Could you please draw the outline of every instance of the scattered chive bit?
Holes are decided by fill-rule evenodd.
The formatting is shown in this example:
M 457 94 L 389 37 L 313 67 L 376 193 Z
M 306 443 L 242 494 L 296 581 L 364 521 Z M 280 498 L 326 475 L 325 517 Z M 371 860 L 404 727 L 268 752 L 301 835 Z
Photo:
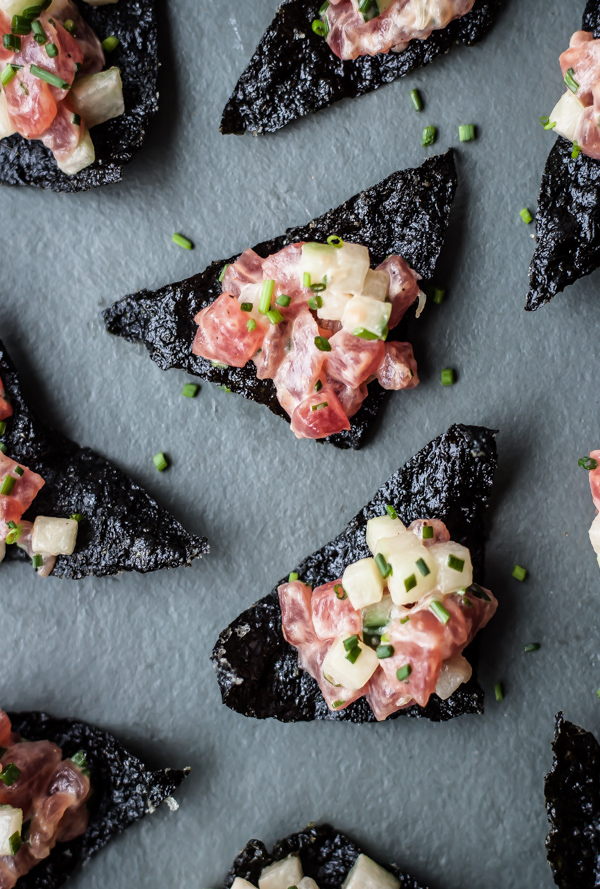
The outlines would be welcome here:
M 326 283 L 325 279 L 320 283 L 310 284 L 310 289 L 316 294 L 322 293 L 326 288 Z
M 226 363 L 215 360 L 211 360 L 211 366 L 214 368 L 228 369 L 230 367 Z
M 377 340 L 381 338 L 378 335 L 370 331 L 363 327 L 360 327 L 353 329 L 352 334 L 357 337 L 362 339 L 369 340 Z
M 407 616 L 401 619 L 400 623 L 403 624 L 407 623 L 410 619 L 410 615 Z
M 43 558 L 41 554 L 35 554 L 32 558 L 32 566 L 36 571 L 43 567 Z M 0 775 L 1 778 L 1 772 Z
M 327 244 L 337 249 L 341 248 L 344 244 L 343 239 L 339 236 L 334 234 L 327 237 Z
M 5 433 L 6 429 L 6 421 L 0 421 L 0 435 L 2 435 Z
M 528 643 L 524 648 L 524 652 L 528 653 L 537 651 L 541 648 L 541 644 L 539 643 Z
M 303 275 L 303 287 L 306 288 L 310 288 L 311 286 L 311 274 L 308 272 L 304 272 Z
M 361 648 L 357 645 L 350 650 L 348 650 L 345 656 L 350 663 L 355 664 L 362 652 Z
M 469 608 L 473 608 L 474 607 L 472 602 L 471 601 L 467 596 L 463 596 L 463 597 L 461 601 L 464 606 Z
M 489 596 L 484 589 L 474 582 L 465 592 L 467 592 L 476 597 L 485 601 L 489 602 L 491 601 Z
M 71 88 L 71 85 L 55 74 L 44 69 L 32 63 L 30 67 L 31 74 L 50 85 L 62 90 L 67 90 Z
M 308 300 L 308 305 L 310 309 L 315 310 L 322 308 L 323 304 L 323 300 L 320 295 L 316 295 Z
M 9 763 L 3 767 L 0 773 L 0 780 L 8 787 L 14 785 L 21 775 L 21 770 L 13 763 Z
M 218 388 L 227 393 L 231 393 L 231 388 L 230 388 L 225 385 L 220 385 Z
M 174 233 L 172 238 L 172 242 L 186 250 L 192 250 L 194 245 L 190 240 L 178 233 Z
M 113 35 L 111 35 L 102 42 L 102 47 L 105 52 L 110 53 L 114 51 L 120 42 L 118 38 Z
M 5 86 L 14 78 L 17 69 L 12 65 L 8 64 L 2 71 L 0 75 L 0 83 Z
M 249 319 L 247 322 L 247 328 L 248 332 L 251 332 L 255 330 L 257 325 L 256 326 L 256 321 L 253 319 Z
M 163 472 L 167 468 L 169 464 L 167 458 L 163 452 L 158 452 L 153 458 L 153 462 L 156 468 L 159 472 Z
M 320 19 L 315 19 L 312 23 L 312 29 L 314 33 L 321 37 L 325 37 L 328 33 L 328 29 L 324 22 Z
M 525 224 L 529 224 L 532 222 L 533 218 L 528 208 L 525 208 L 520 211 L 519 215 Z
M 432 612 L 443 625 L 446 625 L 450 619 L 451 615 L 443 605 L 442 603 L 437 600 L 433 600 L 430 604 L 429 608 Z
M 9 839 L 10 855 L 14 856 L 18 853 L 22 845 L 22 841 L 20 833 L 17 831 L 11 835 Z
M 422 100 L 419 93 L 417 89 L 413 89 L 410 93 L 410 99 L 413 107 L 416 112 L 422 111 L 423 107 Z
M 574 141 L 571 156 L 572 159 L 575 160 L 578 158 L 581 152 L 581 148 L 577 142 L 578 141 Z
M 339 600 L 343 600 L 347 599 L 347 594 L 342 584 L 336 584 L 334 587 L 334 592 L 336 596 Z
M 389 517 L 394 520 L 398 519 L 398 516 L 396 511 L 390 504 L 386 504 L 386 511 Z
M 566 72 L 564 77 L 564 81 L 566 85 L 571 92 L 576 93 L 579 89 L 579 83 L 575 80 L 574 73 L 575 73 L 573 68 L 569 68 Z
M 444 368 L 441 373 L 441 382 L 442 386 L 450 386 L 455 384 L 455 371 L 450 368 Z
M 72 122 L 75 127 L 80 127 L 81 125 L 81 118 L 79 114 L 75 113 L 73 113 L 72 118 Z
M 10 528 L 10 524 L 14 525 L 14 527 L 10 529 L 6 537 L 6 543 L 9 545 L 16 543 L 19 539 L 22 533 L 22 525 L 18 524 L 12 523 L 7 523 Z
M 420 558 L 415 562 L 422 576 L 427 576 L 431 573 L 429 568 L 427 564 L 424 559 Z
M 598 468 L 598 461 L 591 457 L 583 457 L 578 460 L 578 466 L 587 470 L 588 471 L 592 471 Z
M 58 48 L 55 43 L 51 43 L 46 45 L 45 49 L 47 54 L 49 58 L 55 58 L 59 53 Z
M 472 141 L 476 138 L 475 133 L 475 127 L 472 123 L 468 125 L 459 125 L 459 138 L 460 142 L 465 142 Z
M 15 474 L 19 477 L 23 476 L 25 471 L 22 467 L 17 465 L 14 469 Z
M 556 122 L 551 122 L 548 116 L 543 116 L 539 119 L 541 124 L 545 130 L 549 130 L 555 128 L 557 124 Z
M 271 324 L 275 325 L 283 321 L 283 317 L 280 312 L 276 309 L 271 309 L 266 313 L 266 317 L 267 317 Z
M 34 38 L 39 45 L 44 45 L 47 41 L 47 36 L 42 25 L 40 21 L 37 20 L 32 22 L 32 29 L 34 33 Z
M 380 645 L 376 648 L 376 654 L 379 659 L 386 659 L 393 656 L 395 651 L 393 646 L 384 644 Z
M 327 338 L 320 336 L 316 336 L 314 339 L 315 346 L 321 351 L 326 352 L 331 352 L 332 348 Z
M 333 704 L 334 709 L 337 709 L 346 703 L 342 700 L 337 700 L 339 701 L 335 701 Z
M 280 294 L 276 299 L 276 304 L 282 307 L 288 307 L 291 302 L 291 298 L 286 294 Z
M 344 640 L 343 644 L 346 651 L 350 651 L 356 646 L 358 645 L 358 635 L 353 635 Z
M 75 513 L 71 514 L 70 519 L 79 523 L 83 520 L 84 516 L 82 514 L 78 513 Z
M 20 82 L 20 84 L 19 84 L 21 89 L 26 96 L 29 96 L 29 92 L 28 88 L 24 82 Z
M 16 483 L 16 479 L 12 476 L 6 475 L 0 487 L 0 496 L 9 496 L 11 493 Z
M 318 392 L 322 389 L 323 384 L 322 384 L 321 380 L 317 380 L 315 384 L 314 385 L 314 389 L 317 393 Z
M 3 34 L 3 48 L 15 52 L 20 52 L 22 47 L 22 42 L 20 37 L 16 35 L 12 34 Z
M 11 30 L 13 35 L 28 36 L 32 29 L 31 21 L 27 17 L 20 15 L 13 15 L 11 22 Z
M 430 525 L 424 525 L 422 529 L 422 539 L 433 539 L 434 535 L 434 528 Z
M 223 268 L 219 276 L 219 283 L 222 283 L 224 277 L 227 270 L 230 266 L 228 262 Z
M 404 579 L 404 584 L 406 592 L 409 592 L 417 586 L 417 581 L 416 576 L 417 575 L 413 574 L 408 577 Z
M 248 313 L 252 311 L 253 309 L 253 303 L 247 302 L 241 302 L 240 307 L 241 311 Z
M 450 554 L 447 561 L 448 567 L 459 572 L 463 572 L 465 561 L 451 554 Z
M 436 140 L 437 132 L 435 126 L 428 126 L 423 129 L 422 138 L 422 147 L 428 147 L 434 144 Z
M 186 383 L 182 390 L 182 396 L 188 398 L 194 398 L 197 394 L 200 388 L 198 384 Z
M 329 407 L 328 402 L 325 401 L 311 406 L 311 411 L 315 412 L 323 409 Z
M 265 280 L 262 284 L 258 310 L 261 314 L 266 315 L 270 308 L 272 298 L 275 285 L 275 280 Z
M 434 288 L 433 293 L 433 302 L 438 305 L 443 303 L 445 296 L 445 289 L 439 288 Z
M 598 689 L 596 693 L 597 696 L 600 700 L 600 689 Z
M 71 19 L 67 19 L 63 24 L 64 29 L 74 37 L 76 33 L 76 27 L 75 22 Z
M 375 556 L 375 560 L 380 573 L 383 579 L 386 579 L 387 577 L 392 575 L 393 571 L 392 566 L 388 563 L 383 554 L 380 553 Z
M 7 449 L 6 445 L 2 442 L 0 442 L 0 452 L 6 455 Z
M 85 753 L 82 749 L 78 751 L 70 758 L 73 763 L 79 767 L 82 768 L 87 766 L 87 758 Z
M 298 580 L 299 576 L 297 572 L 291 572 L 289 575 L 288 582 L 292 583 Z
M 516 564 L 513 569 L 512 573 L 512 577 L 520 581 L 524 581 L 528 573 L 526 569 L 517 564 Z
M 503 700 L 504 696 L 502 684 L 499 682 L 497 682 L 494 687 L 495 698 L 498 703 Z
M 407 682 L 412 672 L 412 667 L 410 663 L 405 665 L 397 670 L 396 675 L 398 680 Z

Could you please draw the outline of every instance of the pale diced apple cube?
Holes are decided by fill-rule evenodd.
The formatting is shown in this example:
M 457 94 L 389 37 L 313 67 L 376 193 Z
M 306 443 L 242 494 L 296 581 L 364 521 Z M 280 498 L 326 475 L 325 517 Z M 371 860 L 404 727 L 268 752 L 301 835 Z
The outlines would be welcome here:
M 459 591 L 470 586 L 473 581 L 473 574 L 471 557 L 468 548 L 453 541 L 440 543 L 428 548 L 428 552 L 434 557 L 437 564 L 437 585 L 442 594 L 446 594 Z
M 15 833 L 21 834 L 23 819 L 23 814 L 21 809 L 15 808 L 9 805 L 0 805 L 0 856 L 12 855 L 10 839 Z
M 54 555 L 71 555 L 75 549 L 78 530 L 78 522 L 73 519 L 66 519 L 42 516 L 38 516 L 35 520 L 32 533 L 32 548 L 34 553 Z
M 334 683 L 351 691 L 359 690 L 367 683 L 379 665 L 379 661 L 374 650 L 367 646 L 359 639 L 357 643 L 360 653 L 353 663 L 347 656 L 349 653 L 344 645 L 346 637 L 340 637 L 330 648 L 323 662 L 322 670 Z
M 431 554 L 431 549 L 424 546 L 413 533 L 408 531 L 404 534 L 380 540 L 378 546 L 378 552 L 383 555 L 392 568 L 392 573 L 387 579 L 388 588 L 394 604 L 399 605 L 415 604 L 428 593 L 437 588 L 437 564 L 435 559 Z
M 406 530 L 405 525 L 398 519 L 393 519 L 388 515 L 383 515 L 368 520 L 366 530 L 366 543 L 372 553 L 376 555 L 378 542 L 383 538 L 393 537 Z
M 353 607 L 357 611 L 369 605 L 379 602 L 383 598 L 384 583 L 381 573 L 378 568 L 374 558 L 365 558 L 350 565 L 345 569 L 342 580 L 342 585 Z

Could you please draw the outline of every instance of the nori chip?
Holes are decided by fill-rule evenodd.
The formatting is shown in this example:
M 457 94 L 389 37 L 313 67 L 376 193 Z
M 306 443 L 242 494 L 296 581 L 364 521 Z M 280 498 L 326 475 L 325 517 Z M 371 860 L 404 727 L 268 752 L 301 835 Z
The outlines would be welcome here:
M 251 840 L 235 859 L 224 884 L 224 889 L 229 889 L 237 876 L 247 880 L 257 886 L 259 877 L 264 868 L 292 854 L 298 854 L 302 864 L 304 875 L 315 880 L 320 889 L 340 889 L 356 860 L 363 850 L 354 841 L 328 824 L 314 826 L 310 826 L 278 842 L 270 854 L 262 841 Z M 423 889 L 415 879 L 400 871 L 396 865 L 381 865 L 400 880 L 401 889 Z
M 472 557 L 475 580 L 483 582 L 484 522 L 497 461 L 494 431 L 485 428 L 455 425 L 431 442 L 386 482 L 339 536 L 306 559 L 294 570 L 303 581 L 315 587 L 340 577 L 347 565 L 370 555 L 365 539 L 365 525 L 371 517 L 384 514 L 386 504 L 393 505 L 404 524 L 423 517 L 438 518 L 445 522 L 453 539 L 469 547 Z M 330 711 L 315 680 L 298 666 L 297 650 L 286 642 L 282 633 L 280 608 L 277 587 L 288 580 L 286 574 L 269 594 L 243 613 L 221 633 L 211 655 L 223 701 L 227 706 L 243 715 L 262 719 L 272 717 L 284 722 L 320 720 L 340 720 L 358 723 L 372 722 L 376 719 L 364 697 L 339 712 Z M 425 709 L 416 705 L 393 714 L 390 718 L 401 716 L 425 717 L 433 721 L 444 721 L 465 713 L 483 713 L 483 690 L 473 676 L 445 702 L 433 694 Z
M 432 277 L 442 247 L 457 183 L 454 155 L 451 149 L 445 154 L 427 160 L 418 168 L 395 173 L 306 225 L 290 229 L 282 236 L 261 243 L 253 248 L 263 258 L 297 240 L 324 240 L 333 233 L 370 248 L 373 266 L 383 262 L 389 254 L 400 254 L 425 280 Z M 164 370 L 177 367 L 208 381 L 227 386 L 231 391 L 264 405 L 289 423 L 289 418 L 278 402 L 272 380 L 257 380 L 255 366 L 251 361 L 243 368 L 214 368 L 211 361 L 194 355 L 191 350 L 197 327 L 193 317 L 222 293 L 219 278 L 225 264 L 236 262 L 237 256 L 214 262 L 202 273 L 154 292 L 143 290 L 124 298 L 102 312 L 107 331 L 131 341 L 142 340 L 157 365 Z M 375 380 L 369 387 L 369 394 L 358 413 L 351 420 L 351 429 L 329 437 L 324 440 L 341 448 L 360 448 L 386 393 Z M 398 335 L 399 327 L 392 331 L 391 339 Z
M 93 128 L 91 132 L 97 157 L 93 164 L 74 176 L 68 176 L 60 171 L 50 150 L 38 140 L 28 140 L 17 134 L 0 140 L 0 185 L 31 185 L 59 192 L 79 192 L 122 180 L 122 166 L 128 163 L 144 141 L 148 124 L 158 109 L 157 77 L 159 64 L 158 55 L 158 33 L 155 5 L 155 0 L 121 0 L 117 4 L 93 7 L 82 0 L 75 0 L 83 17 L 93 28 L 101 40 L 110 35 L 118 36 L 119 46 L 107 56 L 107 66 L 118 66 L 121 72 L 126 112 L 119 117 Z
M 556 717 L 553 747 L 554 759 L 553 764 L 545 779 L 545 794 L 548 817 L 551 825 L 546 842 L 547 856 L 555 882 L 562 889 L 593 889 L 599 885 L 600 863 L 600 746 L 593 734 L 565 720 L 561 711 Z
M 76 580 L 89 575 L 100 576 L 113 575 L 123 571 L 146 572 L 164 568 L 191 564 L 192 560 L 209 551 L 204 537 L 191 535 L 123 472 L 89 448 L 83 448 L 38 421 L 25 402 L 16 369 L 0 339 L 0 376 L 13 410 L 13 416 L 6 421 L 6 431 L 0 438 L 5 445 L 9 456 L 41 475 L 45 483 L 24 519 L 40 515 L 68 517 L 79 512 L 85 517 L 79 526 L 76 550 L 72 556 L 58 556 L 52 575 Z M 8 546 L 7 559 L 27 559 L 26 555 L 15 546 Z
M 277 131 L 292 121 L 331 104 L 343 98 L 352 98 L 374 90 L 407 74 L 420 65 L 425 65 L 457 43 L 471 45 L 479 41 L 491 27 L 505 0 L 477 0 L 471 12 L 449 24 L 445 29 L 436 31 L 425 41 L 413 40 L 405 50 L 343 61 L 335 55 L 324 40 L 312 31 L 312 21 L 318 18 L 322 0 L 285 0 L 268 28 L 248 66 L 240 78 L 224 110 L 220 129 L 223 134 L 242 134 L 247 131 L 257 133 Z
M 555 295 L 580 278 L 589 275 L 600 266 L 600 162 L 581 153 L 577 159 L 572 158 L 573 144 L 560 136 L 549 154 L 543 176 L 536 215 L 536 248 L 530 267 L 530 289 L 527 297 L 526 311 L 534 311 L 551 300 Z M 583 16 L 582 29 L 593 32 L 595 39 L 600 38 L 600 0 L 589 0 Z
M 115 836 L 146 815 L 151 813 L 175 792 L 190 770 L 165 769 L 152 772 L 135 756 L 129 752 L 109 733 L 88 724 L 71 719 L 56 718 L 41 712 L 8 713 L 13 725 L 13 730 L 29 741 L 48 740 L 62 748 L 64 757 L 72 756 L 79 750 L 84 749 L 90 770 L 93 791 L 90 820 L 86 833 L 69 842 L 57 844 L 49 856 L 18 880 L 19 889 L 57 889 L 80 867 Z

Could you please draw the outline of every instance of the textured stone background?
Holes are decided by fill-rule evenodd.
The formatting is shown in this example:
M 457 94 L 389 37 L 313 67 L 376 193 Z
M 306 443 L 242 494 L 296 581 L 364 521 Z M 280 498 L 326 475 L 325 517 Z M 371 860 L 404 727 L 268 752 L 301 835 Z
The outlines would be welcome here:
M 544 850 L 543 776 L 551 761 L 552 718 L 557 709 L 600 734 L 598 630 L 598 568 L 586 534 L 594 514 L 585 473 L 576 460 L 600 441 L 594 362 L 598 276 L 579 283 L 534 316 L 523 313 L 533 230 L 518 218 L 522 206 L 534 207 L 543 163 L 554 138 L 537 124 L 562 93 L 558 56 L 580 23 L 582 2 L 514 0 L 481 46 L 458 49 L 429 68 L 352 103 L 343 103 L 264 139 L 221 137 L 218 131 L 221 109 L 276 8 L 276 0 L 171 0 L 163 36 L 162 108 L 143 149 L 119 185 L 85 195 L 62 196 L 30 190 L 1 190 L 0 330 L 41 413 L 70 436 L 113 459 L 194 531 L 208 535 L 213 553 L 190 570 L 80 582 L 38 579 L 23 565 L 1 567 L 2 706 L 45 709 L 90 720 L 114 732 L 154 763 L 194 767 L 176 815 L 163 810 L 107 849 L 72 885 L 77 889 L 219 886 L 236 852 L 252 836 L 271 842 L 312 820 L 328 819 L 353 835 L 383 861 L 396 861 L 436 889 L 510 889 L 551 886 Z M 489 694 L 487 714 L 442 725 L 403 721 L 378 726 L 257 724 L 222 708 L 208 655 L 219 631 L 306 554 L 334 535 L 393 470 L 454 421 L 499 427 L 500 462 L 488 552 L 488 582 L 502 602 L 499 614 L 483 638 L 481 678 Z M 126 293 L 188 276 L 210 262 L 309 219 L 395 170 L 419 164 L 427 155 L 458 144 L 458 124 L 477 123 L 479 139 L 458 149 L 460 188 L 439 281 L 449 289 L 447 304 L 430 307 L 411 331 L 423 381 L 417 391 L 392 395 L 376 440 L 360 453 L 346 453 L 295 440 L 284 423 L 261 408 L 205 384 L 194 402 L 180 397 L 185 374 L 159 371 L 142 349 L 105 335 L 98 311 Z M 435 149 L 420 148 L 421 128 L 430 123 L 440 127 Z M 159 476 L 150 459 L 161 448 L 171 455 L 173 468 Z M 175 229 L 196 240 L 190 255 L 169 243 Z M 445 365 L 457 368 L 459 383 L 442 389 L 438 376 Z M 418 86 L 427 104 L 421 116 L 412 111 L 407 94 Z M 523 585 L 509 576 L 516 560 L 531 571 Z M 505 684 L 505 701 L 493 701 L 493 684 L 499 679 Z M 543 643 L 536 655 L 522 652 L 530 640 Z

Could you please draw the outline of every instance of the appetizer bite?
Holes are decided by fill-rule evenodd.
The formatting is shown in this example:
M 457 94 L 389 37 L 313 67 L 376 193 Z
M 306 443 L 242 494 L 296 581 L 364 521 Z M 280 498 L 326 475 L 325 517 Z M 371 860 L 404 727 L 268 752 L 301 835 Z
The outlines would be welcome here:
M 589 530 L 589 536 L 600 565 L 600 450 L 590 451 L 589 458 L 583 458 L 579 461 L 579 465 L 589 471 L 589 478 L 592 497 L 597 514 Z
M 486 35 L 505 0 L 330 0 L 284 0 L 228 102 L 222 116 L 221 133 L 232 134 L 274 132 L 292 121 L 329 105 L 343 98 L 359 96 L 405 75 L 417 67 L 428 63 L 457 43 L 472 45 Z
M 130 340 L 142 340 L 160 368 L 178 367 L 263 404 L 288 421 L 297 437 L 324 440 L 343 448 L 360 447 L 388 389 L 412 388 L 419 382 L 411 345 L 396 340 L 398 322 L 415 302 L 418 316 L 426 302 L 418 281 L 432 276 L 441 250 L 456 186 L 456 174 L 452 152 L 425 162 L 421 167 L 395 174 L 314 221 L 234 257 L 212 263 L 203 273 L 154 293 L 143 291 L 127 296 L 102 314 L 108 331 Z
M 0 183 L 8 185 L 33 185 L 58 191 L 80 191 L 120 180 L 123 166 L 143 143 L 146 125 L 157 110 L 157 28 L 153 0 L 143 0 L 133 5 L 123 0 L 27 0 L 0 0 Z
M 466 712 L 483 713 L 483 693 L 463 652 L 493 615 L 498 604 L 491 592 L 482 587 L 484 520 L 496 464 L 494 432 L 483 428 L 454 426 L 421 451 L 385 483 L 341 535 L 308 558 L 277 586 L 270 594 L 241 615 L 220 636 L 211 654 L 223 700 L 233 710 L 257 718 L 273 717 L 286 722 L 333 719 L 364 723 L 402 715 L 425 716 L 438 722 Z
M 568 48 L 559 58 L 566 91 L 550 115 L 540 119 L 546 129 L 555 131 L 559 137 L 551 151 L 544 171 L 536 216 L 536 230 L 537 244 L 530 268 L 530 286 L 526 306 L 527 311 L 534 311 L 551 300 L 555 295 L 580 278 L 590 274 L 600 265 L 600 203 L 598 199 L 598 189 L 600 182 L 600 132 L 595 105 L 600 99 L 600 0 L 588 0 L 583 19 L 581 31 L 575 32 Z
M 410 876 L 401 872 L 395 864 L 383 867 L 369 857 L 349 838 L 328 824 L 309 827 L 278 842 L 270 854 L 262 842 L 252 839 L 236 858 L 224 884 L 227 889 L 315 889 L 420 889 L 419 884 Z
M 57 889 L 112 838 L 146 815 L 152 813 L 165 801 L 172 810 L 178 805 L 171 797 L 190 769 L 151 771 L 109 734 L 93 726 L 70 719 L 58 719 L 44 713 L 28 712 L 7 714 L 0 710 L 0 887 L 12 889 L 15 885 L 24 889 Z
M 564 889 L 594 889 L 598 884 L 598 861 L 600 857 L 600 798 L 598 792 L 600 784 L 600 745 L 591 733 L 565 720 L 562 713 L 557 713 L 553 746 L 554 757 L 553 764 L 545 779 L 545 796 L 550 829 L 546 842 L 547 856 L 556 885 Z
M 90 575 L 104 576 L 126 571 L 148 572 L 162 568 L 188 565 L 209 550 L 205 538 L 191 535 L 171 516 L 120 470 L 88 448 L 83 448 L 38 421 L 25 402 L 16 370 L 0 340 L 0 558 L 30 560 L 38 574 L 77 579 Z

